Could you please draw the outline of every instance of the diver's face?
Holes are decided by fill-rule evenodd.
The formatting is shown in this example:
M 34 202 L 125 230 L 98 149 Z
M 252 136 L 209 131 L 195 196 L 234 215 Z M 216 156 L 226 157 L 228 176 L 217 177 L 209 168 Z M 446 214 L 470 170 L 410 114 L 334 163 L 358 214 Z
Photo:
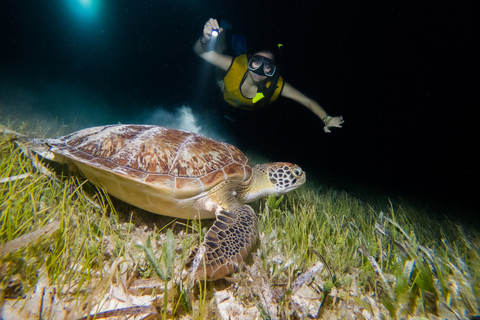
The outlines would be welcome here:
M 250 70 L 248 72 L 250 76 L 254 83 L 260 83 L 266 80 L 267 78 L 267 76 L 262 76 L 257 74 Z M 263 56 L 272 60 L 274 60 L 274 58 L 273 54 L 266 52 L 258 52 L 253 55 L 253 56 L 258 55 Z
M 262 76 L 255 73 L 250 70 L 249 69 L 249 74 L 254 83 L 260 83 L 266 80 L 267 78 L 267 76 Z

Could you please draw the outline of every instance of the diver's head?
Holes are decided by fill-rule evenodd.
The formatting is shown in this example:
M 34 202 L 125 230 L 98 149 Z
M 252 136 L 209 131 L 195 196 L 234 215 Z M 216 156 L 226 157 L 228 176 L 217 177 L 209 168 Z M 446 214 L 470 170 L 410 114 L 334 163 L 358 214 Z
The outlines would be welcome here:
M 253 54 L 252 57 L 258 55 L 268 58 L 274 62 L 275 62 L 275 54 L 271 51 L 266 49 L 264 50 L 260 50 Z
M 268 77 L 272 77 L 275 73 L 277 68 L 274 60 L 274 56 L 271 52 L 267 51 L 259 51 L 251 56 L 248 62 L 248 67 L 250 75 L 254 81 L 259 82 L 257 81 L 262 81 L 268 78 Z

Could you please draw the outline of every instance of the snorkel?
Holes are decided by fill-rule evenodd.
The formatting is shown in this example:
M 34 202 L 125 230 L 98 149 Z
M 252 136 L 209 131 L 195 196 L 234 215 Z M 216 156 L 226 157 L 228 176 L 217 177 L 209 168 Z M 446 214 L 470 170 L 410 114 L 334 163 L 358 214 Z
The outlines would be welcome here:
M 257 82 L 257 87 L 258 87 L 256 96 L 251 100 L 255 105 L 259 104 L 268 104 L 277 88 L 277 84 L 280 77 L 277 67 L 273 59 L 261 54 L 253 54 L 248 61 L 248 70 L 257 75 L 265 78 L 261 82 Z M 268 51 L 258 51 L 258 53 L 266 53 L 273 58 L 273 54 Z

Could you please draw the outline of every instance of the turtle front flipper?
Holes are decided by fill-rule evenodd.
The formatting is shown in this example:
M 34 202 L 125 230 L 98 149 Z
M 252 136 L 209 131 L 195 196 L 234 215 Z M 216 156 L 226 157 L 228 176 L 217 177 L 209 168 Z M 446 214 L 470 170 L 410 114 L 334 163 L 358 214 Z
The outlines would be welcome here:
M 215 280 L 220 279 L 235 271 L 237 265 L 247 257 L 255 243 L 257 239 L 257 219 L 254 211 L 249 205 L 238 205 L 228 211 L 220 211 L 215 222 L 206 235 L 204 240 L 199 249 L 196 250 L 195 258 L 192 263 L 192 271 L 197 279 L 202 280 Z M 204 259 L 202 260 L 202 252 Z

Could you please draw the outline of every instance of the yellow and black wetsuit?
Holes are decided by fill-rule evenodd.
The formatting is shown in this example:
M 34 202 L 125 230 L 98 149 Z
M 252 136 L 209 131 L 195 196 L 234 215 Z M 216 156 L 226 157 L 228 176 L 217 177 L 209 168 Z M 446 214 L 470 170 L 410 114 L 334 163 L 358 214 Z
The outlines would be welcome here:
M 282 92 L 284 84 L 283 78 L 280 75 L 276 84 L 276 88 L 271 97 L 265 97 L 255 102 L 256 99 L 248 98 L 243 95 L 241 91 L 241 86 L 246 78 L 248 67 L 248 58 L 246 54 L 242 54 L 234 59 L 224 78 L 224 83 L 225 85 L 223 94 L 225 100 L 232 106 L 248 110 L 255 110 L 259 108 L 275 101 Z M 269 78 L 264 88 L 269 88 L 272 83 L 271 79 Z

